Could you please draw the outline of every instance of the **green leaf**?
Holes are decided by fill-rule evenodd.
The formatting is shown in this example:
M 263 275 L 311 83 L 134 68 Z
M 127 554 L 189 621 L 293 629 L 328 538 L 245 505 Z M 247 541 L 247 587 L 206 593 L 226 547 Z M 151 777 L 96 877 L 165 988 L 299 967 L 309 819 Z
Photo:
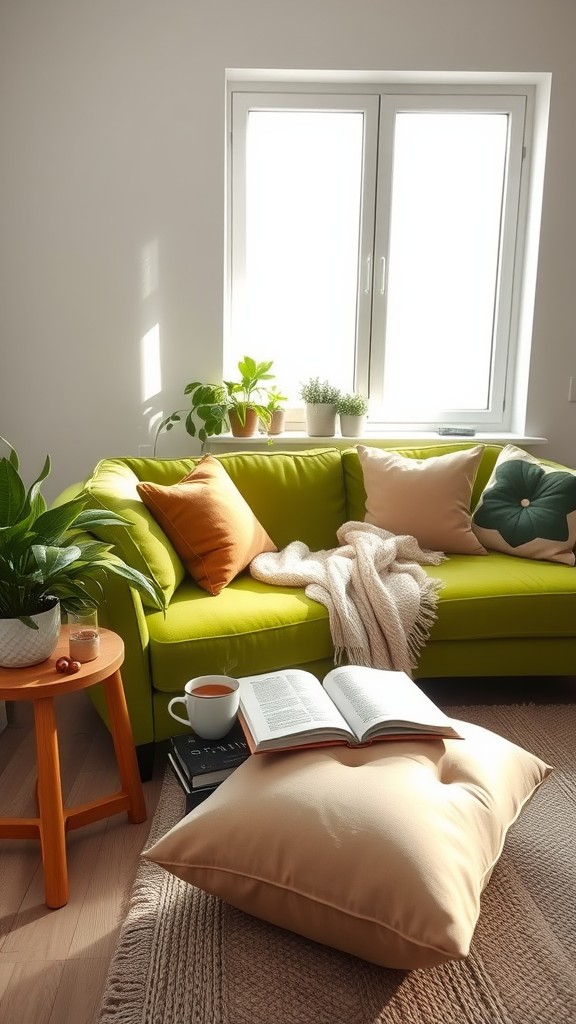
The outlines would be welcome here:
M 38 631 L 39 627 L 38 623 L 33 620 L 30 616 L 24 615 L 20 615 L 22 616 L 17 616 L 22 623 L 30 628 Z
M 47 544 L 59 543 L 70 528 L 78 526 L 78 518 L 86 503 L 87 497 L 80 496 L 61 505 L 46 511 L 35 521 L 35 534 Z
M 12 462 L 3 457 L 0 461 L 0 526 L 10 526 L 15 524 L 25 505 L 26 493 L 24 485 Z
M 97 608 L 99 598 L 103 597 L 103 590 L 99 581 L 94 578 L 89 580 L 90 586 L 96 591 L 96 595 L 91 594 L 86 588 L 85 581 L 67 578 L 58 578 L 54 583 L 53 588 L 54 595 L 58 597 L 64 609 L 69 610 L 85 608 Z
M 137 570 L 119 561 L 109 561 L 101 565 L 106 571 L 125 579 L 141 593 L 144 593 L 151 598 L 159 609 L 165 610 L 166 602 L 164 593 L 155 580 L 149 579 Z
M 39 545 L 34 544 L 31 551 L 44 581 L 57 574 L 77 560 L 81 553 L 81 549 L 75 545 L 71 545 L 63 548 L 59 547 Z
M 80 550 L 80 554 L 79 559 L 83 561 L 89 561 L 95 558 L 100 558 L 107 554 L 112 549 L 113 545 L 103 542 L 95 540 L 89 540 L 87 541 L 78 541 L 77 544 Z
M 15 449 L 11 445 L 4 437 L 0 436 L 0 442 L 4 443 L 9 449 L 9 454 L 8 459 L 10 463 L 17 472 L 19 468 L 19 461 L 17 453 Z
M 74 528 L 84 530 L 89 529 L 95 526 L 124 526 L 131 529 L 133 525 L 131 521 L 110 510 L 104 509 L 83 509 L 78 515 L 74 523 Z
M 41 483 L 49 476 L 51 469 L 51 465 L 50 456 L 47 454 L 43 468 L 40 474 L 32 484 L 28 492 L 27 499 L 30 507 L 32 507 L 37 499 L 40 491 Z M 41 500 L 44 504 L 45 504 L 43 497 Z
M 188 433 L 191 437 L 195 437 L 196 433 L 196 426 L 194 422 L 192 411 L 190 411 L 186 417 L 185 422 L 185 428 Z

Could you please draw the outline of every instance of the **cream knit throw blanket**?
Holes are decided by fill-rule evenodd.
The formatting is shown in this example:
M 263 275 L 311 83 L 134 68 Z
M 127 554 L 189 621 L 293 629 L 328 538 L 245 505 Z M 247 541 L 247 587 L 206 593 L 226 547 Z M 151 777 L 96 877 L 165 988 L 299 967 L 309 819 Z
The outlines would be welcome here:
M 426 575 L 421 565 L 437 565 L 447 557 L 442 553 L 421 550 L 414 537 L 396 535 L 367 523 L 350 521 L 339 528 L 337 535 L 340 548 L 313 552 L 303 542 L 295 541 L 279 552 L 267 552 L 254 557 L 249 570 L 254 578 L 274 585 L 304 587 L 306 596 L 327 607 L 337 665 L 346 657 L 347 663 L 410 672 L 417 662 L 418 653 L 426 641 L 435 618 L 438 593 L 444 583 Z

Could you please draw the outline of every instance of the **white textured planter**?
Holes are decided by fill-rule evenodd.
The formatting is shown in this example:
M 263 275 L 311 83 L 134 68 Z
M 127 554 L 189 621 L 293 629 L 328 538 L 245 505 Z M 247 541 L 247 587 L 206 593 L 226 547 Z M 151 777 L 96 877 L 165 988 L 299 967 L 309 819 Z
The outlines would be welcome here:
M 50 657 L 57 644 L 61 626 L 60 605 L 57 600 L 52 607 L 42 612 L 29 617 L 38 624 L 38 629 L 34 630 L 17 619 L 0 619 L 0 666 L 7 668 L 25 667 L 40 663 Z
M 305 408 L 306 410 L 306 422 L 307 432 L 309 436 L 334 436 L 336 432 L 336 416 L 337 408 L 335 404 L 321 403 L 307 403 Z
M 343 437 L 358 437 L 363 435 L 365 431 L 366 421 L 366 415 L 354 415 L 340 414 L 340 430 Z

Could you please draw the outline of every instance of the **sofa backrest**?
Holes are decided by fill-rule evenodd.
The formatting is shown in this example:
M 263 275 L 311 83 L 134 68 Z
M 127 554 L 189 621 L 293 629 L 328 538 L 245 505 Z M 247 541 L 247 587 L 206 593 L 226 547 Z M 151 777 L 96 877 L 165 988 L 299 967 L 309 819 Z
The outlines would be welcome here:
M 313 551 L 337 546 L 336 531 L 345 520 L 346 510 L 343 470 L 340 450 L 328 447 L 294 452 L 271 451 L 222 454 L 219 459 L 263 526 L 279 549 L 296 540 L 304 541 Z
M 296 540 L 301 540 L 313 550 L 335 547 L 337 543 L 336 531 L 345 520 L 346 504 L 340 451 L 334 447 L 298 452 L 242 452 L 228 453 L 218 457 L 233 481 L 279 549 Z M 112 544 L 119 555 L 129 564 L 157 580 L 169 603 L 175 590 L 186 575 L 184 567 L 172 545 L 139 496 L 136 485 L 143 480 L 170 487 L 192 471 L 199 459 L 164 460 L 135 458 L 117 458 L 101 460 L 85 485 L 90 507 L 111 510 L 125 517 L 132 525 L 131 529 L 116 526 L 100 525 L 92 530 L 100 540 Z
M 356 448 L 341 450 L 334 446 L 298 451 L 232 452 L 217 456 L 260 522 L 280 550 L 294 540 L 302 540 L 312 551 L 337 547 L 337 530 L 346 520 L 364 520 L 366 496 L 361 466 Z M 163 588 L 168 602 L 187 573 L 172 545 L 142 501 L 136 488 L 141 480 L 169 486 L 178 482 L 192 470 L 199 459 L 158 459 L 118 458 L 101 460 L 85 487 L 91 507 L 112 509 L 133 523 L 132 529 L 102 525 L 92 531 L 102 540 L 111 544 L 129 564 L 154 577 Z M 475 505 L 489 477 L 501 447 L 494 445 L 485 445 L 473 490 L 471 508 Z M 454 443 L 430 447 L 393 449 L 410 458 L 423 459 L 465 449 L 472 444 Z M 373 446 L 391 450 L 390 446 L 380 442 Z
M 281 548 L 295 540 L 301 540 L 314 550 L 337 545 L 336 531 L 345 520 L 346 507 L 341 452 L 333 446 L 293 452 L 271 451 L 231 452 L 216 456 L 277 546 Z M 122 478 L 122 484 L 139 503 L 138 511 L 148 520 L 152 519 L 135 490 L 135 484 L 141 480 L 169 486 L 176 483 L 189 473 L 199 460 L 199 458 L 171 460 L 129 458 L 106 460 L 94 472 L 109 482 L 111 472 Z M 131 512 L 137 509 L 131 504 Z

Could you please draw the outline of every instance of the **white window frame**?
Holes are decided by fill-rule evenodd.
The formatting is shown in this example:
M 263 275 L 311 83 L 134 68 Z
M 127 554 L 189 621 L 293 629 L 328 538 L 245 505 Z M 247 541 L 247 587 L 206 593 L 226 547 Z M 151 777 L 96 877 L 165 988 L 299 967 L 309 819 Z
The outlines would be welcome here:
M 228 232 L 226 290 L 225 349 L 235 318 L 234 276 L 243 273 L 243 168 L 245 164 L 245 127 L 250 109 L 330 108 L 364 110 L 366 114 L 362 217 L 359 268 L 354 389 L 370 395 L 372 428 L 432 430 L 440 423 L 472 423 L 484 430 L 509 430 L 513 421 L 513 405 L 520 316 L 530 172 L 530 158 L 536 87 L 528 83 L 468 84 L 461 81 L 450 84 L 400 84 L 384 85 L 380 82 L 256 81 L 236 81 L 231 78 L 228 84 L 228 115 L 230 127 L 228 155 Z M 498 291 L 499 299 L 488 410 L 424 410 L 420 420 L 387 422 L 378 383 L 382 378 L 385 351 L 380 341 L 385 332 L 385 298 L 373 284 L 383 259 L 388 267 L 389 221 L 392 155 L 389 132 L 380 132 L 376 145 L 373 131 L 375 102 L 381 107 L 380 124 L 390 122 L 396 111 L 461 109 L 505 112 L 509 117 L 507 181 L 507 196 L 515 196 L 504 207 Z

